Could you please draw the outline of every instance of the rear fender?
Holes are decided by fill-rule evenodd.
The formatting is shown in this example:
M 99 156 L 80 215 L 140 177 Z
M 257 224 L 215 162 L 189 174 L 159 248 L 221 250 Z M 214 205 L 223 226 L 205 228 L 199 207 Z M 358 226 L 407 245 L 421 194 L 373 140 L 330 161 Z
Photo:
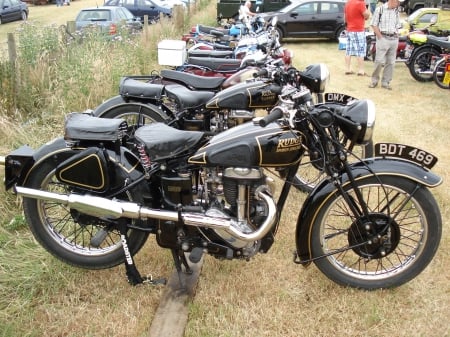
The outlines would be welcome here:
M 118 95 L 107 100 L 95 108 L 91 115 L 102 118 L 106 113 L 110 113 L 112 111 L 116 111 L 121 113 L 125 113 L 138 112 L 150 117 L 157 122 L 163 122 L 167 119 L 161 111 L 156 106 L 149 103 L 143 103 L 136 101 L 125 100 L 122 96 Z
M 66 146 L 66 143 L 62 136 L 48 143 L 42 146 L 32 154 L 32 158 L 30 160 L 30 165 L 24 167 L 20 174 L 10 187 L 14 184 L 21 186 L 27 186 L 27 182 L 30 176 L 35 170 L 39 170 L 40 165 L 55 160 L 55 167 L 63 161 L 68 159 L 76 154 L 81 152 L 85 148 L 70 148 Z M 118 158 L 112 151 L 109 158 L 117 169 L 122 172 L 121 176 L 125 176 L 131 178 L 131 181 L 137 180 L 142 176 L 143 172 L 138 158 L 127 149 L 122 147 L 121 150 L 121 154 Z M 120 158 L 120 164 L 115 162 Z
M 396 176 L 406 178 L 431 188 L 441 184 L 442 178 L 416 164 L 411 163 L 404 160 L 375 158 L 353 164 L 351 167 L 355 180 L 375 176 Z M 311 239 L 312 227 L 315 220 L 323 203 L 336 193 L 337 191 L 333 183 L 325 179 L 310 193 L 303 205 L 297 221 L 296 232 L 296 241 L 297 253 L 301 263 L 305 266 L 309 265 L 312 256 L 311 249 Z M 347 175 L 342 175 L 342 182 L 343 187 L 350 183 L 349 179 Z

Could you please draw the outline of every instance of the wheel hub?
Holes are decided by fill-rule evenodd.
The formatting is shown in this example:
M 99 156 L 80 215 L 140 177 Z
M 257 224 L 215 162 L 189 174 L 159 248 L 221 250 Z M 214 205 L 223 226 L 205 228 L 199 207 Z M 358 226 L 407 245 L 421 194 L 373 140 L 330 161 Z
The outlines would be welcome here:
M 381 213 L 372 213 L 367 217 L 362 217 L 353 222 L 348 233 L 348 242 L 353 251 L 360 256 L 367 259 L 377 259 L 385 257 L 395 250 L 400 240 L 400 227 L 394 220 L 385 214 Z

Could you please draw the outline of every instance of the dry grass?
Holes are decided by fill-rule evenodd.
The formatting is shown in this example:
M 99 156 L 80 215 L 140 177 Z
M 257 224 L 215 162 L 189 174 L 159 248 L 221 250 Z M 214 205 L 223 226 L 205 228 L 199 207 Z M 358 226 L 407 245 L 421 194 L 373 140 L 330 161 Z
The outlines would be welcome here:
M 294 50 L 296 67 L 302 68 L 311 63 L 322 62 L 329 66 L 332 76 L 330 91 L 342 92 L 361 98 L 371 98 L 377 106 L 377 122 L 375 140 L 402 142 L 425 148 L 440 157 L 435 172 L 444 177 L 444 184 L 433 190 L 439 200 L 444 224 L 441 246 L 431 265 L 417 278 L 397 289 L 368 292 L 340 287 L 325 278 L 314 266 L 304 269 L 292 262 L 296 216 L 306 195 L 294 191 L 283 214 L 277 240 L 268 254 L 258 256 L 249 262 L 233 261 L 219 261 L 206 256 L 195 298 L 190 304 L 190 316 L 185 335 L 189 337 L 230 336 L 296 336 L 450 336 L 448 304 L 450 300 L 450 256 L 449 209 L 450 191 L 448 187 L 450 159 L 447 140 L 450 128 L 450 102 L 448 93 L 432 83 L 419 83 L 414 81 L 403 64 L 397 64 L 393 83 L 394 91 L 367 88 L 368 78 L 344 76 L 344 53 L 337 50 L 337 44 L 322 41 L 308 42 L 289 41 L 286 46 Z M 148 336 L 148 329 L 157 306 L 163 287 L 144 286 L 132 287 L 125 282 L 123 266 L 103 271 L 85 271 L 66 266 L 51 257 L 36 244 L 27 232 L 18 231 L 14 237 L 3 235 L 3 230 L 0 234 L 0 261 L 11 261 L 8 265 L 0 264 L 0 292 L 3 298 L 0 302 L 0 336 L 66 336 L 123 337 Z M 142 273 L 150 272 L 157 276 L 169 276 L 173 267 L 169 252 L 158 248 L 151 239 L 137 256 L 137 263 Z M 81 3 L 86 6 L 89 0 L 76 0 L 72 5 Z M 52 7 L 52 13 L 69 9 Z M 366 62 L 366 71 L 371 72 L 372 63 Z M 12 129 L 6 121 L 1 123 L 8 128 Z
M 296 67 L 302 68 L 311 63 L 322 62 L 329 66 L 331 73 L 330 92 L 342 92 L 356 97 L 373 99 L 377 108 L 377 120 L 375 141 L 388 141 L 411 144 L 431 151 L 440 158 L 434 171 L 443 177 L 444 184 L 433 190 L 441 206 L 443 221 L 443 237 L 440 248 L 433 262 L 420 276 L 398 289 L 367 292 L 339 287 L 328 280 L 313 266 L 306 270 L 292 263 L 292 253 L 295 248 L 294 238 L 296 215 L 305 196 L 299 194 L 292 195 L 281 220 L 281 228 L 273 248 L 267 255 L 260 255 L 249 263 L 235 262 L 223 262 L 207 259 L 203 269 L 197 294 L 191 305 L 191 315 L 185 336 L 291 336 L 450 336 L 450 330 L 448 322 L 450 295 L 449 251 L 450 245 L 449 220 L 450 212 L 448 206 L 450 195 L 448 186 L 450 159 L 447 142 L 450 118 L 448 114 L 450 107 L 449 92 L 438 88 L 434 83 L 419 83 L 413 80 L 404 64 L 396 64 L 392 93 L 383 89 L 368 89 L 369 77 L 345 76 L 344 51 L 337 51 L 337 44 L 321 41 L 290 41 L 284 45 L 294 50 Z M 366 72 L 371 73 L 372 63 L 366 62 Z

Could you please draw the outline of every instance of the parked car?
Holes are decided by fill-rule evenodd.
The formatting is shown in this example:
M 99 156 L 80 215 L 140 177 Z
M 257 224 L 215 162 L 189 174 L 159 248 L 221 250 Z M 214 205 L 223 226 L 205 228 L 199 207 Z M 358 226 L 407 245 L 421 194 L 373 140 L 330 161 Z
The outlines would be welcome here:
M 13 21 L 20 20 L 26 20 L 29 14 L 29 10 L 26 3 L 19 0 L 0 0 L 0 24 Z
M 141 21 L 125 8 L 117 6 L 103 6 L 99 7 L 94 7 L 81 9 L 76 18 L 75 22 L 76 30 L 81 32 L 87 28 L 99 28 L 102 32 L 111 36 L 116 36 L 121 28 L 127 28 L 131 34 L 132 33 L 142 30 L 142 25 Z
M 275 16 L 278 17 L 276 28 L 280 39 L 292 37 L 295 38 L 329 38 L 337 41 L 345 29 L 344 14 L 344 7 L 347 0 L 303 0 L 301 1 L 295 1 L 289 5 L 275 12 L 263 13 L 259 14 L 268 22 Z
M 156 3 L 162 6 L 167 7 L 172 9 L 174 5 L 180 5 L 184 7 L 182 8 L 186 8 L 187 7 L 187 3 L 185 1 L 179 0 L 152 0 Z
M 149 21 L 154 21 L 158 20 L 161 12 L 166 16 L 171 17 L 172 13 L 171 6 L 167 5 L 160 4 L 153 0 L 108 0 L 105 4 L 105 6 L 121 6 L 129 10 L 134 16 L 139 17 L 142 22 L 144 22 L 144 16 L 147 15 Z
M 239 10 L 241 5 L 244 4 L 245 0 L 217 0 L 217 18 L 219 22 L 223 19 L 232 19 L 235 21 L 237 21 L 239 17 Z M 277 11 L 285 7 L 292 2 L 289 0 L 252 0 L 251 11 L 261 13 Z
M 436 7 L 440 5 L 442 0 L 400 0 L 400 5 L 407 14 L 409 15 L 421 8 L 430 7 Z
M 409 15 L 403 24 L 403 28 L 407 29 L 409 31 L 417 29 L 428 28 L 429 31 L 437 35 L 441 35 L 443 32 L 447 32 L 447 36 L 450 31 L 450 9 L 432 8 L 421 8 Z

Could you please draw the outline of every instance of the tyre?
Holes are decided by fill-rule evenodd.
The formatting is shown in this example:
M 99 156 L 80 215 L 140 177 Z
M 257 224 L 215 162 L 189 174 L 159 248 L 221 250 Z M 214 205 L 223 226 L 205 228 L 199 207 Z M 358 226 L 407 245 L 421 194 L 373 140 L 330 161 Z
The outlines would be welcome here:
M 322 204 L 314 221 L 312 230 L 311 247 L 313 257 L 327 256 L 315 261 L 316 266 L 330 279 L 341 285 L 371 290 L 373 289 L 397 287 L 411 280 L 424 270 L 436 253 L 442 233 L 442 226 L 439 208 L 433 196 L 428 189 L 406 178 L 395 176 L 364 177 L 356 181 L 357 187 L 369 211 L 369 219 L 363 216 L 355 217 L 344 197 L 336 192 L 329 195 Z M 358 210 L 361 208 L 354 191 L 348 185 L 344 188 L 349 199 Z
M 54 202 L 29 198 L 23 198 L 23 205 L 25 216 L 31 231 L 38 242 L 53 255 L 64 262 L 74 266 L 89 269 L 100 269 L 109 268 L 124 263 L 124 254 L 120 234 L 117 230 L 111 229 L 111 224 L 104 220 L 86 215 Z M 69 186 L 57 181 L 55 175 L 55 167 L 69 157 L 63 153 L 59 153 L 51 158 L 40 163 L 32 171 L 27 180 L 26 187 L 64 194 L 71 192 Z M 148 233 L 130 229 L 128 233 L 129 238 L 128 245 L 132 255 L 136 254 L 145 243 L 148 237 Z M 142 193 L 135 190 L 124 194 L 120 197 L 125 200 L 142 203 Z M 91 241 L 96 236 L 104 234 L 104 240 L 98 244 L 92 245 Z M 133 220 L 134 225 L 140 222 Z
M 109 119 L 121 118 L 126 121 L 128 125 L 128 129 L 127 133 L 131 138 L 134 134 L 135 130 L 141 126 L 152 123 L 159 122 L 166 122 L 168 117 L 158 111 L 157 108 L 152 106 L 138 103 L 129 103 L 127 104 L 121 104 L 116 106 L 108 107 L 104 109 L 100 107 L 94 110 L 93 115 L 97 117 L 104 118 L 111 118 Z
M 339 38 L 344 35 L 346 31 L 345 27 L 339 27 L 341 28 L 337 29 L 336 33 L 333 39 L 338 42 L 339 42 Z
M 281 42 L 284 37 L 284 35 L 283 30 L 279 27 L 277 26 L 275 29 L 276 33 L 276 37 L 277 36 L 279 41 Z
M 365 60 L 371 61 L 373 62 L 375 61 L 376 53 L 376 42 L 374 38 L 369 36 L 367 37 L 366 38 L 366 51 Z
M 435 68 L 433 72 L 433 79 L 434 81 L 440 88 L 445 89 L 450 89 L 450 84 L 448 84 L 444 83 L 444 79 L 445 75 L 446 67 L 447 62 L 450 62 L 450 58 L 447 60 L 446 58 L 442 58 L 436 63 Z
M 323 171 L 323 163 L 322 158 L 311 159 L 309 154 L 305 153 L 301 161 L 296 175 L 293 180 L 293 185 L 299 190 L 306 193 L 310 193 L 321 180 L 325 178 L 325 174 Z M 363 146 L 357 146 L 353 151 L 357 157 L 353 158 L 349 158 L 351 161 L 365 158 L 369 158 L 373 156 L 373 144 L 372 139 L 367 145 Z
M 433 69 L 431 69 L 431 61 L 433 57 L 440 57 L 440 52 L 432 48 L 424 48 L 417 51 L 412 57 L 409 63 L 408 67 L 411 74 L 414 79 L 420 82 L 425 82 L 433 80 Z

